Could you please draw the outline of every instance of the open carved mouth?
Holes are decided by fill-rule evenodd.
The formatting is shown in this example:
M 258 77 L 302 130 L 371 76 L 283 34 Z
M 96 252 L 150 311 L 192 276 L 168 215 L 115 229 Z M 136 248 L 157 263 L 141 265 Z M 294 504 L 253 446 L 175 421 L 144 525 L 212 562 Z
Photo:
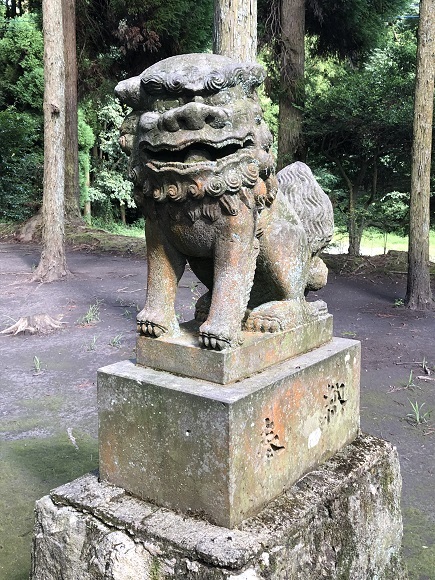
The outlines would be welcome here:
M 146 143 L 142 143 L 142 151 L 145 155 L 147 163 L 152 165 L 159 169 L 165 167 L 184 168 L 190 165 L 203 163 L 208 164 L 212 163 L 236 154 L 242 150 L 251 149 L 255 146 L 252 138 L 248 137 L 244 141 L 236 140 L 227 140 L 220 144 L 207 144 L 200 142 L 192 143 L 182 148 L 171 150 L 163 146 L 155 148 Z

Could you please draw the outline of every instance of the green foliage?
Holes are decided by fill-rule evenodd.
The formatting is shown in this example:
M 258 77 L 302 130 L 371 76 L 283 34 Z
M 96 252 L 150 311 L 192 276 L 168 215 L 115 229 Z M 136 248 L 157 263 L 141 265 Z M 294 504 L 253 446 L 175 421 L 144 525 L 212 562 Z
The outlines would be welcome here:
M 42 198 L 43 153 L 39 139 L 42 131 L 42 121 L 40 117 L 27 113 L 21 113 L 12 108 L 0 112 L 0 219 L 16 221 L 22 221 L 34 213 Z
M 128 174 L 128 158 L 119 146 L 119 130 L 125 116 L 126 112 L 114 98 L 109 98 L 105 105 L 100 107 L 97 113 L 96 122 L 100 128 L 96 130 L 98 137 L 98 144 L 99 154 L 98 158 L 93 158 L 92 177 L 92 184 L 88 191 L 88 199 L 97 204 L 96 210 L 103 214 L 106 220 L 110 221 L 113 214 L 111 203 L 113 201 L 133 209 L 136 205 L 132 195 L 133 191 L 133 184 L 124 177 Z
M 28 14 L 7 21 L 0 15 L 0 115 L 0 219 L 16 221 L 24 220 L 35 212 L 41 202 L 43 165 L 42 121 L 43 73 L 42 57 L 43 53 L 43 41 L 37 16 Z
M 349 58 L 355 62 L 369 55 L 371 50 L 382 45 L 385 35 L 385 22 L 395 22 L 398 16 L 404 13 L 410 6 L 410 0 L 330 0 L 326 2 L 310 1 L 306 2 L 306 28 L 314 41 L 312 47 L 316 55 L 335 55 L 341 58 Z
M 370 223 L 379 230 L 386 234 L 394 232 L 404 235 L 407 233 L 409 220 L 409 194 L 407 193 L 392 191 L 381 197 L 379 201 L 375 201 L 371 206 L 370 211 Z
M 40 112 L 42 108 L 43 86 L 43 38 L 37 15 L 27 14 L 10 20 L 6 20 L 0 17 L 0 68 L 2 72 L 0 78 L 0 107 L 13 106 L 19 111 L 27 110 Z
M 82 204 L 89 199 L 89 179 L 91 164 L 91 159 L 90 152 L 95 142 L 95 136 L 91 126 L 86 122 L 83 110 L 79 108 L 78 113 L 78 143 L 79 149 L 78 153 L 79 163 L 79 182 L 81 202 Z
M 386 233 L 392 227 L 403 228 L 405 224 L 406 200 L 405 192 L 409 190 L 410 160 L 412 130 L 415 57 L 415 36 L 409 31 L 392 28 L 388 33 L 384 48 L 376 50 L 363 66 L 357 67 L 331 59 L 310 59 L 307 67 L 308 75 L 305 126 L 306 140 L 309 146 L 309 162 L 318 174 L 320 169 L 337 177 L 333 201 L 337 211 L 337 224 L 349 226 L 350 217 L 361 234 L 362 228 L 372 224 L 382 228 Z M 350 196 L 355 200 L 355 206 L 350 216 Z M 382 217 L 381 199 L 389 217 Z
M 211 47 L 213 16 L 213 0 L 169 0 L 163 3 L 158 0 L 132 0 L 126 4 L 123 0 L 110 0 L 104 3 L 87 0 L 77 0 L 79 70 L 80 86 L 102 97 L 101 87 L 107 92 L 107 81 L 137 74 L 154 62 L 175 54 L 191 52 L 199 52 Z

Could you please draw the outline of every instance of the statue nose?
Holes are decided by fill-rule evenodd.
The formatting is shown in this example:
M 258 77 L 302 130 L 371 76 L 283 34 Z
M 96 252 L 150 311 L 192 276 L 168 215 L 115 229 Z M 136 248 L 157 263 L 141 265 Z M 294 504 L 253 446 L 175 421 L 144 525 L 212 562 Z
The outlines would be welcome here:
M 180 130 L 201 130 L 207 125 L 216 128 L 221 128 L 228 123 L 229 115 L 228 111 L 218 107 L 214 107 L 196 102 L 192 102 L 178 108 L 167 111 L 161 116 L 158 129 L 173 132 Z

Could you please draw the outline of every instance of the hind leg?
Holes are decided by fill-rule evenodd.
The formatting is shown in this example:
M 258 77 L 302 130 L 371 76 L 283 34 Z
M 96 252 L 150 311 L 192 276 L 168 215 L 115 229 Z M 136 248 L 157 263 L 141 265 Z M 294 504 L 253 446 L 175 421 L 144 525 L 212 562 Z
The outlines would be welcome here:
M 263 233 L 260 239 L 260 252 L 257 262 L 257 273 L 254 283 L 250 304 L 252 309 L 245 323 L 246 330 L 252 331 L 275 332 L 296 326 L 302 323 L 310 313 L 310 309 L 305 301 L 304 295 L 308 277 L 311 257 L 305 232 L 299 219 L 290 207 L 280 198 L 283 194 L 278 194 L 277 200 L 267 213 L 263 212 L 261 216 L 261 225 Z

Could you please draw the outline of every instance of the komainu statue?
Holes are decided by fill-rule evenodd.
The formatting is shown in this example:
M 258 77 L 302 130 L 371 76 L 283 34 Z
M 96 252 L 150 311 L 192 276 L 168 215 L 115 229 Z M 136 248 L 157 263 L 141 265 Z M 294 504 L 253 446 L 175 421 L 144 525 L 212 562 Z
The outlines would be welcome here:
M 217 350 L 235 347 L 243 340 L 243 331 L 277 332 L 295 327 L 325 313 L 324 302 L 305 302 L 306 291 L 320 288 L 326 284 L 327 269 L 318 255 L 333 236 L 332 205 L 306 165 L 298 162 L 286 167 L 276 175 L 271 151 L 272 136 L 264 121 L 256 90 L 265 78 L 264 68 L 255 63 L 238 63 L 226 57 L 210 54 L 191 54 L 172 57 L 153 65 L 138 76 L 119 83 L 115 91 L 121 102 L 133 109 L 122 124 L 120 144 L 130 156 L 130 176 L 145 214 L 148 264 L 148 286 L 145 306 L 137 318 L 139 332 L 151 337 L 176 334 L 179 329 L 174 306 L 177 286 L 187 263 L 209 291 L 198 300 L 195 317 L 200 321 L 199 340 L 202 347 Z

